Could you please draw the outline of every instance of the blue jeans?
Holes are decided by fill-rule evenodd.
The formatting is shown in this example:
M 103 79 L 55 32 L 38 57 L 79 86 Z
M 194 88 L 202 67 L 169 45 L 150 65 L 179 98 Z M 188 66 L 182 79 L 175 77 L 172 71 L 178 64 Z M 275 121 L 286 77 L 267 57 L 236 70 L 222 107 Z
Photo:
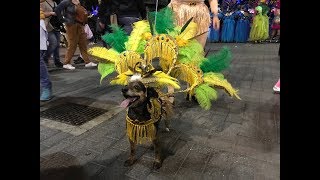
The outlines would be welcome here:
M 46 65 L 44 61 L 44 59 L 46 56 L 46 50 L 40 50 L 40 82 L 42 90 L 43 88 L 50 89 L 51 91 L 52 84 L 49 78 L 48 70 L 47 69 Z
M 48 40 L 49 44 L 48 49 L 46 54 L 47 54 L 44 59 L 45 62 L 48 63 L 49 56 L 50 58 L 53 52 L 54 63 L 56 64 L 60 64 L 61 63 L 60 60 L 59 47 L 60 49 L 60 32 L 54 30 L 50 32 L 48 32 Z
M 117 18 L 119 26 L 123 28 L 128 35 L 130 35 L 131 31 L 133 30 L 132 25 L 134 23 L 140 20 L 139 18 L 135 17 L 128 17 L 120 16 L 122 17 L 118 17 L 118 20 Z

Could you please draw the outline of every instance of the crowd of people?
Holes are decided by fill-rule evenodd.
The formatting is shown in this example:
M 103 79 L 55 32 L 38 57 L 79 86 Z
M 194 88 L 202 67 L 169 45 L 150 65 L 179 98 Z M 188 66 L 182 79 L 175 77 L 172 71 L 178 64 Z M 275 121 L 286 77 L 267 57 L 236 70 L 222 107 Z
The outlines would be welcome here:
M 75 64 L 80 63 L 85 63 L 84 67 L 95 67 L 98 65 L 90 61 L 87 51 L 89 42 L 95 43 L 101 40 L 101 36 L 111 32 L 110 25 L 115 23 L 124 29 L 128 35 L 132 30 L 132 24 L 142 19 L 148 19 L 148 11 L 158 10 L 167 6 L 172 8 L 175 13 L 177 25 L 184 24 L 192 17 L 194 22 L 198 23 L 198 35 L 196 39 L 204 46 L 207 40 L 211 42 L 248 42 L 246 41 L 260 42 L 268 40 L 276 40 L 280 39 L 280 1 L 251 0 L 225 0 L 221 1 L 213 0 L 195 0 L 191 1 L 181 0 L 161 0 L 157 1 L 139 0 L 40 0 L 40 80 L 42 87 L 40 101 L 46 101 L 52 99 L 52 92 L 51 83 L 47 68 L 51 56 L 56 67 L 71 70 L 75 69 L 71 62 L 77 47 L 79 47 L 80 53 L 80 57 L 73 61 Z M 65 37 L 67 50 L 63 62 L 60 59 L 60 48 L 61 36 Z M 104 46 L 108 47 L 109 45 L 102 41 Z M 158 2 L 158 7 L 154 2 Z
M 260 42 L 280 42 L 280 0 L 274 1 L 258 0 L 260 1 L 241 1 L 225 0 L 219 8 L 219 12 L 218 16 L 220 20 L 222 28 L 220 30 L 216 30 L 210 26 L 209 34 L 208 38 L 210 42 L 234 42 L 238 43 L 253 42 L 257 43 Z

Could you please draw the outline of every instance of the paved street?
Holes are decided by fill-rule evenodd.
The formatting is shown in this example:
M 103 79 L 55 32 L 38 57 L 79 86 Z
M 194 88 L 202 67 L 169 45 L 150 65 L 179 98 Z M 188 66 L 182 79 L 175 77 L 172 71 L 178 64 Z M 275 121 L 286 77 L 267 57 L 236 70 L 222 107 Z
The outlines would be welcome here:
M 111 86 L 105 81 L 100 84 L 100 75 L 96 69 L 86 69 L 83 65 L 76 65 L 76 70 L 72 71 L 50 68 L 50 73 L 53 84 L 54 99 L 49 102 L 41 103 L 40 113 L 51 108 L 67 103 L 79 104 L 103 110 L 103 114 L 95 117 L 90 121 L 78 127 L 65 124 L 48 118 L 40 117 L 40 179 L 58 180 L 63 179 L 74 180 L 91 179 L 95 180 L 124 179 L 176 179 L 191 180 L 195 179 L 234 180 L 266 180 L 280 180 L 280 94 L 274 94 L 272 88 L 280 76 L 280 61 L 278 55 L 279 44 L 220 44 L 208 43 L 206 49 L 212 53 L 216 52 L 223 46 L 227 46 L 231 49 L 233 56 L 231 67 L 223 73 L 234 88 L 239 89 L 241 100 L 232 99 L 221 91 L 218 100 L 213 103 L 211 110 L 207 111 L 203 110 L 194 102 L 187 102 L 182 94 L 176 96 L 176 103 L 175 114 L 171 121 L 171 132 L 165 132 L 163 122 L 161 126 L 160 139 L 162 148 L 163 164 L 159 170 L 152 170 L 153 154 L 149 144 L 137 147 L 137 161 L 132 167 L 123 167 L 124 162 L 129 154 L 129 143 L 125 133 L 125 111 L 118 107 L 123 98 L 120 92 L 121 86 Z M 61 49 L 63 61 L 65 49 Z

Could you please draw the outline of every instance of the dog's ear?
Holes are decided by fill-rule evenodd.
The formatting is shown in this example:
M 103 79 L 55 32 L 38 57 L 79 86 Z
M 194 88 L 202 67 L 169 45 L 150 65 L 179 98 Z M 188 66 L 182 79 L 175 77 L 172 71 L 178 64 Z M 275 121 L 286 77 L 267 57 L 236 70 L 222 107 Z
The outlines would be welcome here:
M 158 98 L 158 94 L 154 88 L 148 87 L 147 90 L 147 98 L 153 98 L 151 97 L 155 98 Z

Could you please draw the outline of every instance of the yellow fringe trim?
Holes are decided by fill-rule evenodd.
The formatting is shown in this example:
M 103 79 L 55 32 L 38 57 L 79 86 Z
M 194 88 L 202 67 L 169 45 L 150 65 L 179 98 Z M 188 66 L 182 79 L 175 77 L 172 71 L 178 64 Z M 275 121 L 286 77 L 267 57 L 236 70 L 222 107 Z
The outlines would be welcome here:
M 128 117 L 128 114 L 126 117 L 126 125 L 127 135 L 131 141 L 138 144 L 142 144 L 149 141 L 153 141 L 155 139 L 156 133 L 156 128 L 154 124 L 154 120 L 152 119 L 142 123 L 142 124 L 135 123 L 135 122 Z

